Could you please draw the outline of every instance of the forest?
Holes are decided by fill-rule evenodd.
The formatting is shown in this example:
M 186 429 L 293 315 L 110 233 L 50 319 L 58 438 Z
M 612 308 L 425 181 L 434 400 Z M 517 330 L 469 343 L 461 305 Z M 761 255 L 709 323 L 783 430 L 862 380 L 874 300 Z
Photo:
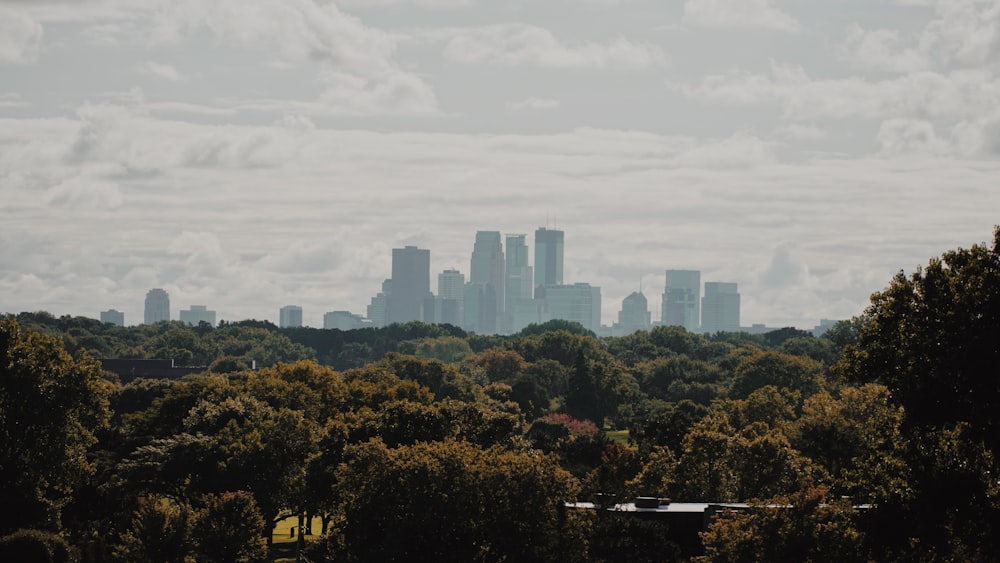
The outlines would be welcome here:
M 300 557 L 309 561 L 624 561 L 997 561 L 1000 553 L 1000 232 L 990 241 L 946 252 L 910 274 L 899 272 L 856 318 L 840 322 L 819 338 L 791 327 L 756 336 L 744 333 L 692 334 L 679 327 L 661 327 L 620 338 L 598 338 L 578 325 L 558 320 L 508 336 L 483 336 L 419 323 L 345 332 L 306 328 L 285 329 L 254 320 L 193 327 L 174 322 L 120 328 L 90 319 L 34 312 L 0 318 L 0 561 L 264 562 L 281 557 L 272 541 L 273 529 L 289 517 L 319 520 Z M 747 510 L 724 510 L 707 522 L 692 550 L 662 520 L 637 518 L 613 508 L 638 496 L 694 503 L 747 503 Z M 100 358 L 170 359 L 201 372 L 169 379 L 124 378 L 102 369 Z M 594 500 L 593 510 L 573 507 Z

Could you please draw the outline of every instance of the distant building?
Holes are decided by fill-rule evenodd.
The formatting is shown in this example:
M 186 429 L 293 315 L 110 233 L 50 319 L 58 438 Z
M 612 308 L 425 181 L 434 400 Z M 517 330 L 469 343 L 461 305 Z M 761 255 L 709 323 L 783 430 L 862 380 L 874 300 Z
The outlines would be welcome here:
M 207 366 L 176 366 L 174 359 L 99 359 L 103 370 L 116 374 L 123 384 L 139 378 L 152 379 L 179 379 L 187 375 L 204 372 Z
M 477 231 L 473 251 L 471 257 L 471 264 L 469 281 L 473 283 L 484 283 L 492 286 L 492 292 L 495 296 L 495 305 L 497 316 L 504 312 L 504 302 L 505 264 L 500 231 Z
M 378 328 L 385 327 L 389 323 L 388 318 L 389 302 L 392 286 L 392 279 L 385 279 L 382 284 L 382 290 L 376 295 L 372 297 L 370 303 L 367 307 L 367 317 L 371 322 L 372 326 Z
M 651 322 L 651 315 L 648 309 L 648 302 L 645 296 L 640 292 L 634 292 L 623 300 L 622 307 L 618 317 L 618 322 L 611 327 L 611 336 L 626 336 L 638 331 L 649 330 Z
M 700 296 L 701 290 L 700 271 L 690 270 L 666 270 L 666 282 L 661 305 L 661 326 L 680 326 L 691 332 L 699 331 L 700 317 Z
M 544 297 L 545 287 L 550 286 L 563 285 L 563 268 L 564 232 L 559 230 L 551 230 L 544 228 L 538 228 L 535 233 L 534 284 L 535 298 Z
M 298 328 L 303 326 L 303 312 L 302 307 L 293 305 L 288 305 L 281 308 L 279 312 L 279 328 Z
M 419 321 L 423 319 L 422 311 L 425 299 L 431 295 L 430 288 L 430 251 L 426 249 L 420 249 L 415 246 L 392 249 L 392 291 L 388 303 L 388 323 L 405 323 L 413 321 Z
M 144 324 L 153 324 L 158 322 L 170 320 L 170 311 L 169 296 L 165 290 L 159 288 L 155 288 L 148 291 L 145 299 L 144 316 Z
M 811 332 L 815 337 L 819 337 L 826 333 L 830 329 L 840 321 L 836 320 L 826 319 L 821 319 L 819 325 L 813 328 Z
M 736 283 L 718 282 L 705 282 L 705 294 L 702 300 L 702 312 L 701 331 L 710 334 L 718 332 L 737 332 L 741 331 L 740 322 L 740 296 L 738 292 Z
M 480 334 L 493 334 L 497 333 L 496 289 L 492 284 L 484 282 L 467 282 L 465 286 L 463 302 L 463 314 L 462 329 Z
M 533 308 L 530 303 L 533 297 L 533 269 L 529 264 L 528 247 L 523 234 L 507 234 L 506 239 L 506 254 L 504 292 L 505 297 L 504 306 L 504 314 L 501 319 L 499 330 L 503 333 L 510 333 L 521 330 L 515 328 L 519 310 L 524 310 L 527 306 Z
M 323 328 L 328 330 L 335 329 L 343 331 L 359 329 L 366 326 L 365 320 L 359 315 L 351 313 L 348 311 L 335 311 L 325 313 L 323 319 Z
M 202 305 L 193 305 L 187 310 L 181 310 L 179 314 L 180 321 L 192 326 L 196 326 L 203 322 L 205 322 L 212 326 L 216 325 L 216 312 L 212 310 L 208 310 L 206 306 Z
M 436 322 L 461 327 L 463 323 L 462 311 L 464 302 L 465 280 L 464 274 L 455 269 L 449 269 L 440 273 L 438 277 L 438 295 L 435 301 L 435 314 Z
M 560 319 L 579 323 L 596 334 L 600 331 L 601 323 L 601 299 L 600 288 L 586 283 L 578 283 L 571 285 L 557 285 L 545 287 L 545 301 L 548 311 L 549 320 Z
M 100 312 L 100 321 L 103 323 L 108 323 L 117 326 L 124 326 L 124 313 L 110 308 L 109 310 Z

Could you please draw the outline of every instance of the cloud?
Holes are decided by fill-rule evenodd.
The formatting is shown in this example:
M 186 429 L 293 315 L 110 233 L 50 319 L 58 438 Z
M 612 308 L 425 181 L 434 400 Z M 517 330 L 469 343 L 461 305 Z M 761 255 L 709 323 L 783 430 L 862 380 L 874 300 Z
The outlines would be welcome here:
M 794 18 L 772 6 L 771 0 L 685 0 L 682 22 L 695 26 L 715 28 L 755 28 L 775 30 L 797 34 L 801 29 L 801 24 Z
M 930 62 L 926 56 L 915 49 L 902 47 L 903 41 L 898 30 L 886 29 L 867 30 L 857 24 L 853 24 L 846 30 L 846 38 L 837 49 L 839 59 L 860 68 L 900 73 L 906 73 L 924 70 L 930 67 Z
M 801 141 L 813 141 L 822 139 L 827 137 L 827 131 L 814 125 L 807 125 L 796 123 L 790 123 L 776 129 L 775 134 L 780 137 L 790 140 Z
M 41 49 L 44 32 L 41 24 L 24 11 L 7 8 L 0 6 L 0 63 L 29 64 L 36 62 Z
M 682 85 L 678 88 L 688 96 L 705 102 L 738 105 L 777 103 L 782 108 L 785 119 L 796 120 L 833 119 L 856 117 L 883 119 L 898 117 L 913 117 L 958 118 L 990 112 L 1000 104 L 1000 80 L 989 70 L 957 70 L 946 74 L 926 71 L 878 81 L 869 81 L 856 77 L 837 79 L 812 79 L 802 67 L 782 65 L 772 61 L 770 74 L 734 71 L 721 75 L 706 76 L 698 85 Z
M 523 24 L 498 24 L 473 28 L 459 28 L 437 33 L 451 35 L 445 48 L 445 56 L 451 60 L 467 64 L 484 63 L 512 66 L 529 66 L 566 69 L 627 70 L 632 71 L 643 70 L 664 64 L 667 58 L 658 45 L 635 43 L 620 37 L 611 41 L 602 43 L 594 42 L 569 43 L 559 40 L 549 29 Z
M 378 8 L 411 5 L 426 9 L 458 9 L 470 7 L 477 3 L 477 0 L 341 0 L 337 3 L 348 8 L 363 8 L 380 7 Z
M 714 169 L 743 168 L 776 162 L 775 158 L 769 146 L 756 136 L 745 133 L 737 133 L 725 139 L 699 144 L 677 155 L 671 162 L 675 165 L 681 167 L 710 168 Z
M 211 3 L 198 0 L 180 0 L 166 4 L 150 37 L 153 44 L 178 42 L 183 38 L 202 29 L 207 30 L 226 43 L 260 50 L 287 66 L 316 62 L 322 66 L 318 78 L 325 88 L 312 110 L 321 112 L 348 115 L 410 114 L 429 115 L 439 114 L 436 95 L 424 78 L 400 67 L 395 60 L 398 38 L 386 32 L 364 25 L 361 20 L 342 11 L 333 3 L 318 3 L 308 0 L 219 0 Z
M 939 156 L 949 153 L 949 142 L 937 136 L 934 125 L 927 121 L 911 119 L 892 119 L 882 123 L 878 132 L 877 139 L 881 147 L 881 152 L 888 156 Z
M 530 97 L 519 101 L 507 102 L 506 106 L 508 110 L 512 111 L 556 109 L 562 105 L 558 99 Z
M 142 74 L 174 82 L 184 81 L 188 78 L 180 73 L 176 68 L 171 65 L 152 61 L 145 61 L 135 66 L 136 70 Z
M 123 203 L 123 197 L 117 184 L 104 181 L 97 181 L 84 178 L 71 178 L 50 189 L 47 194 L 46 200 L 49 205 L 77 209 L 111 210 L 120 207 Z

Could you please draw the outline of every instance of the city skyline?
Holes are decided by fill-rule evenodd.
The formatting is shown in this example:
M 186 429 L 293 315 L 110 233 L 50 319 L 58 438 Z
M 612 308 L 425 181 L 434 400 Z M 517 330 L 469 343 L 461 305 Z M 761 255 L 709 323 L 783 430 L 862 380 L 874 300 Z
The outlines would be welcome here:
M 323 312 L 345 310 L 364 315 L 373 293 L 389 275 L 392 247 L 432 248 L 430 271 L 468 270 L 471 240 L 478 229 L 531 235 L 539 226 L 566 231 L 564 279 L 601 287 L 603 323 L 611 323 L 623 298 L 642 287 L 657 318 L 666 268 L 697 268 L 705 279 L 738 282 L 743 322 L 809 328 L 819 319 L 857 316 L 898 271 L 912 272 L 934 255 L 990 238 L 1000 205 L 1000 11 L 984 0 L 844 0 L 835 4 L 779 0 L 543 0 L 510 4 L 468 0 L 267 0 L 183 2 L 140 0 L 0 2 L 0 251 L 0 312 L 40 310 L 93 317 L 109 307 L 124 311 L 126 324 L 140 322 L 145 291 L 158 286 L 169 292 L 175 309 L 207 303 L 221 319 L 270 318 L 287 302 L 302 306 L 309 326 L 321 326 Z

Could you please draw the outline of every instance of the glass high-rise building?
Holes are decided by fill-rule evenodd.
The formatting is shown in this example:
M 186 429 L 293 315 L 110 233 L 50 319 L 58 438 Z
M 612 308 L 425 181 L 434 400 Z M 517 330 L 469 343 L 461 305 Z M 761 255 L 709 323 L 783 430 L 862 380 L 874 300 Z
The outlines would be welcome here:
M 690 270 L 666 270 L 666 282 L 661 305 L 661 326 L 680 326 L 691 332 L 698 332 L 701 318 L 700 305 L 700 290 L 701 286 L 700 277 L 700 271 Z
M 124 326 L 124 313 L 116 310 L 117 309 L 109 309 L 109 310 L 100 312 L 100 321 L 103 323 L 108 323 L 117 326 Z
M 415 246 L 392 249 L 392 290 L 389 298 L 388 319 L 389 323 L 403 323 L 423 320 L 423 307 L 425 299 L 431 296 L 430 287 L 430 251 L 426 249 L 420 249 Z
M 206 306 L 202 305 L 192 305 L 189 309 L 179 311 L 179 319 L 183 322 L 192 326 L 196 326 L 203 322 L 205 322 L 212 326 L 215 326 L 216 314 L 215 310 L 208 310 Z
M 169 296 L 166 291 L 160 288 L 155 288 L 148 291 L 145 298 L 144 315 L 144 324 L 153 324 L 158 322 L 170 320 L 170 311 Z
M 564 232 L 559 230 L 551 230 L 544 228 L 538 228 L 535 233 L 534 288 L 536 298 L 544 297 L 544 288 L 548 286 L 563 285 L 563 266 Z
M 505 268 L 504 257 L 500 231 L 477 231 L 473 251 L 471 257 L 471 264 L 469 282 L 487 284 L 492 287 L 492 292 L 495 296 L 496 308 L 496 313 L 502 313 L 504 309 L 504 274 Z
M 293 305 L 288 305 L 283 307 L 279 311 L 279 327 L 284 328 L 297 328 L 303 326 L 303 312 L 302 307 Z
M 651 314 L 648 309 L 648 302 L 645 296 L 640 292 L 633 292 L 623 300 L 622 307 L 619 313 L 618 322 L 612 327 L 612 336 L 626 336 L 638 331 L 650 329 Z
M 717 332 L 740 332 L 740 297 L 736 283 L 724 282 L 705 282 L 705 294 L 702 300 L 702 312 L 701 331 L 706 333 L 713 334 Z

